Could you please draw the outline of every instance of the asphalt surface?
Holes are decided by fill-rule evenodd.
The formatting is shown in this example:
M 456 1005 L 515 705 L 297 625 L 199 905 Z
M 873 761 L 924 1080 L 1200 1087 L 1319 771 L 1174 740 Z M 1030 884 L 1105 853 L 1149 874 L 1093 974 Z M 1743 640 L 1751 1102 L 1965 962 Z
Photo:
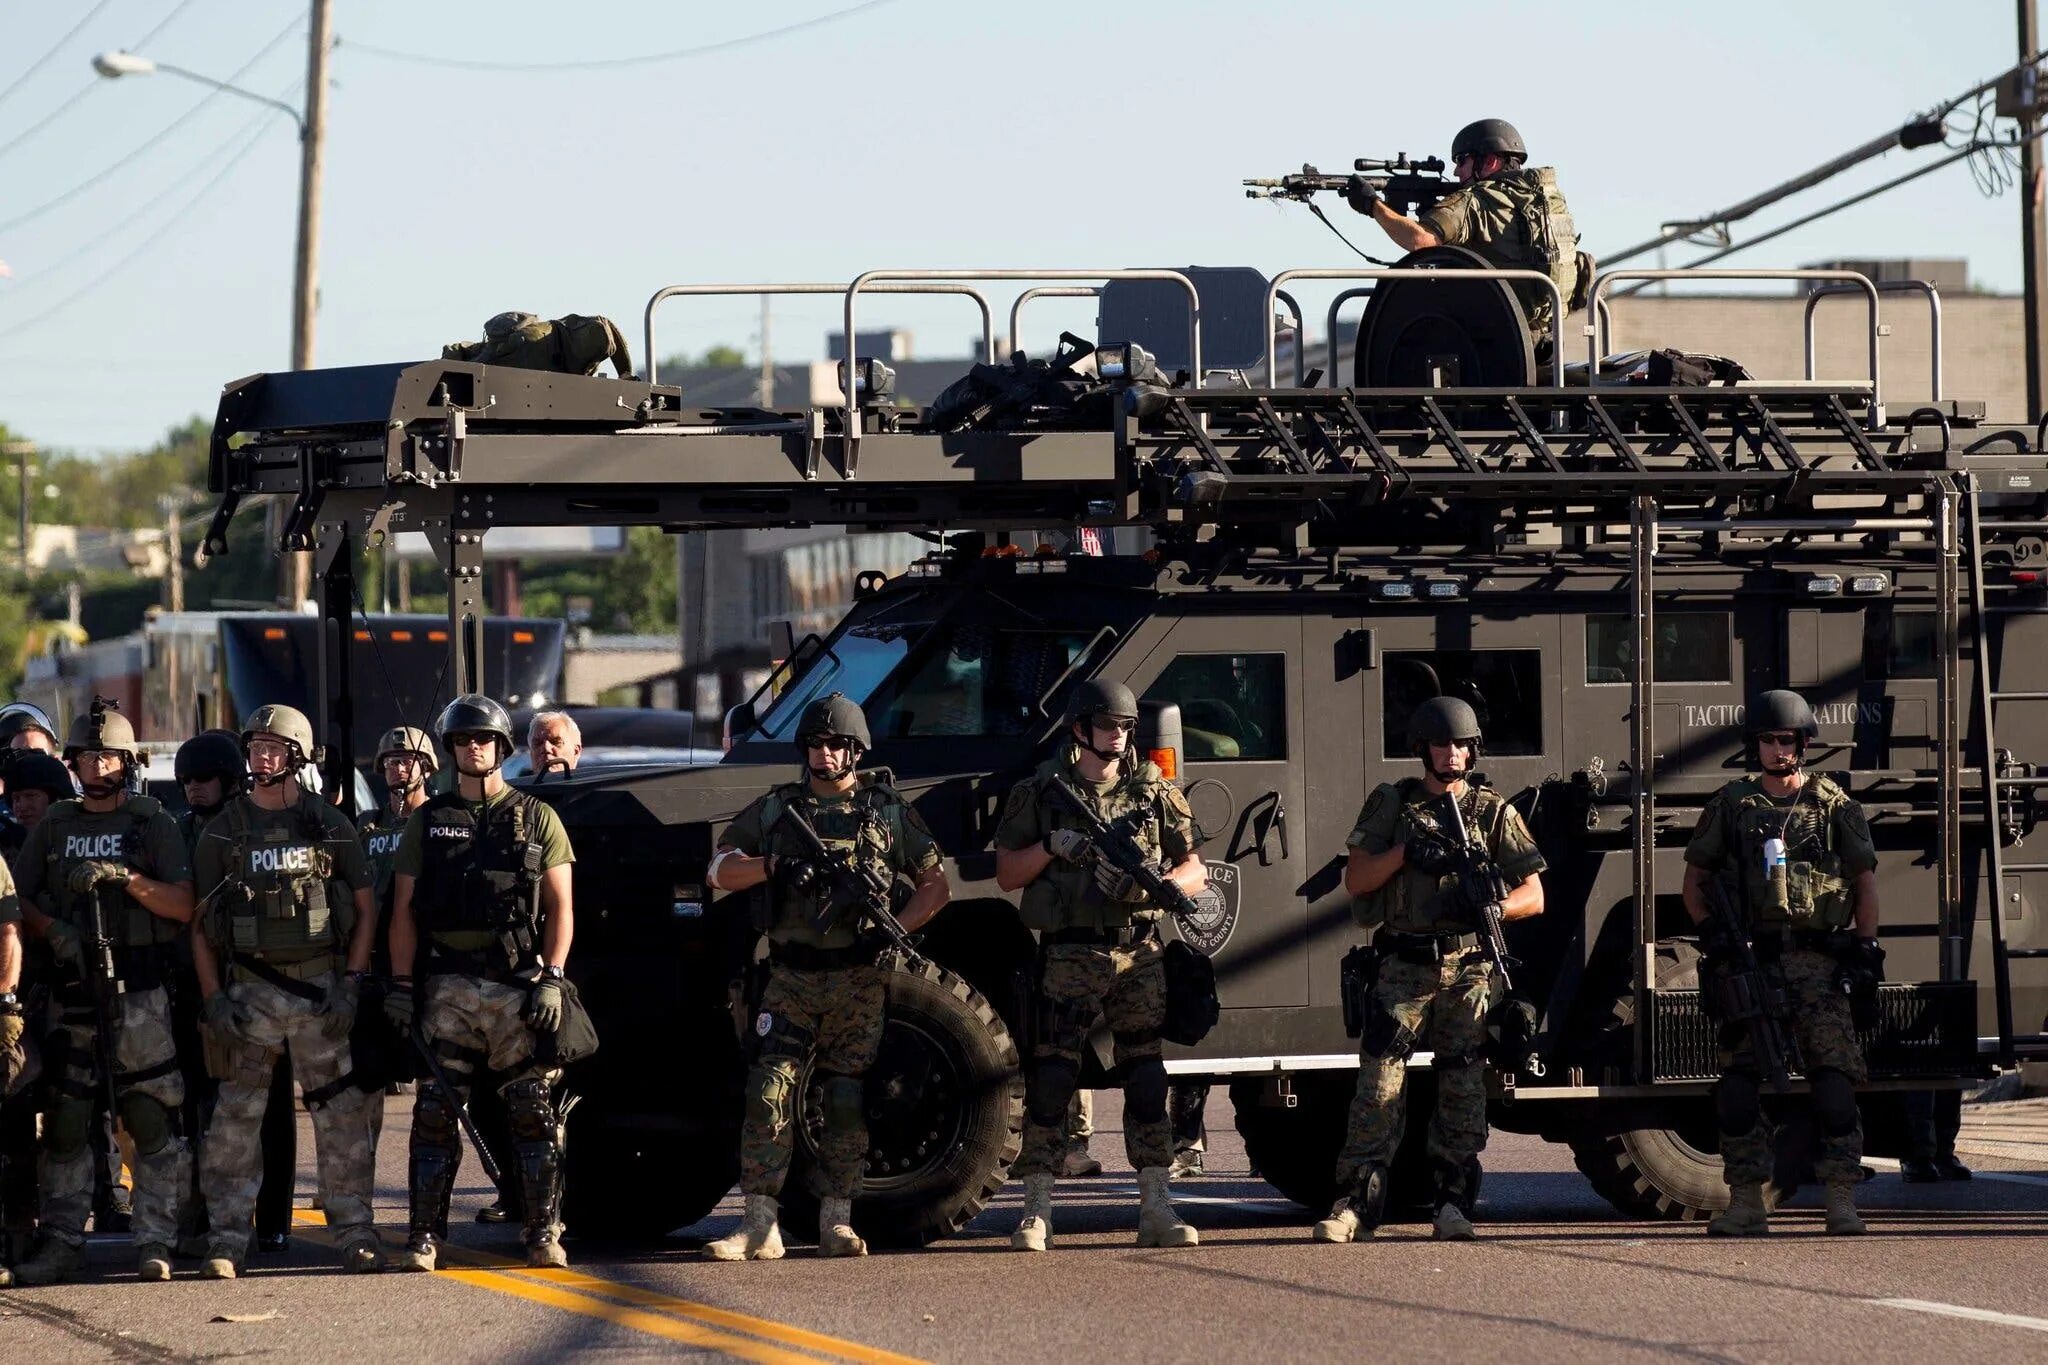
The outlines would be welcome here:
M 696 1249 L 737 1221 L 738 1199 L 658 1247 L 619 1252 L 570 1245 L 577 1264 L 567 1272 L 525 1272 L 512 1230 L 468 1221 L 489 1195 L 471 1160 L 455 1207 L 462 1266 L 432 1275 L 344 1276 L 313 1213 L 285 1256 L 255 1258 L 244 1279 L 203 1282 L 183 1267 L 171 1286 L 135 1282 L 125 1241 L 96 1241 L 90 1278 L 54 1289 L 0 1291 L 0 1361 L 213 1359 L 536 1361 L 594 1351 L 624 1360 L 683 1354 L 763 1360 L 977 1360 L 1428 1359 L 2006 1361 L 2048 1357 L 2048 1100 L 1968 1109 L 1962 1148 L 1981 1172 L 1971 1184 L 1905 1185 L 1888 1169 L 1860 1191 L 1873 1233 L 1862 1239 L 1823 1238 L 1812 1191 L 1779 1213 L 1769 1240 L 1710 1241 L 1698 1227 L 1622 1220 L 1591 1192 L 1562 1148 L 1503 1134 L 1491 1145 L 1477 1244 L 1436 1244 L 1421 1225 L 1394 1225 L 1368 1245 L 1322 1246 L 1306 1240 L 1311 1216 L 1250 1177 L 1220 1088 L 1212 1101 L 1208 1174 L 1176 1185 L 1183 1213 L 1204 1235 L 1199 1249 L 1135 1250 L 1135 1186 L 1122 1160 L 1115 1097 L 1099 1103 L 1095 1152 L 1111 1168 L 1104 1177 L 1062 1182 L 1055 1200 L 1055 1252 L 1031 1257 L 1007 1249 L 1020 1195 L 1015 1185 L 962 1235 L 925 1251 L 823 1263 L 801 1247 L 780 1263 L 705 1263 Z M 380 1161 L 379 1214 L 390 1240 L 402 1229 L 406 1101 L 393 1100 Z M 302 1204 L 311 1196 L 310 1133 L 303 1134 Z

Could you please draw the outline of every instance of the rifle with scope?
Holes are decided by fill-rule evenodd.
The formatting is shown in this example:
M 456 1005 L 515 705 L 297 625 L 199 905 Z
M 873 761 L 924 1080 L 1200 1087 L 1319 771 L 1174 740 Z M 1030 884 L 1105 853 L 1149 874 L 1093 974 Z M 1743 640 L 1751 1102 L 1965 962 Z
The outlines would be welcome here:
M 1445 178 L 1446 164 L 1436 156 L 1413 161 L 1403 153 L 1392 159 L 1356 158 L 1353 173 L 1374 186 L 1388 203 L 1411 214 L 1429 208 L 1461 187 L 1457 181 Z M 1306 162 L 1299 173 L 1268 179 L 1242 180 L 1247 198 L 1309 203 L 1318 192 L 1343 193 L 1352 175 L 1322 173 Z

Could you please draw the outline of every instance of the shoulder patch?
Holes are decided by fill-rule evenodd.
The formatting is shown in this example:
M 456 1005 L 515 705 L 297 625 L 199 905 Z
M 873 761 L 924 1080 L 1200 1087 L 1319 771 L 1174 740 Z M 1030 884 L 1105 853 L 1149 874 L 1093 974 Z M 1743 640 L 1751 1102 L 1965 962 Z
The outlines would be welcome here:
M 1369 795 L 1360 817 L 1360 823 L 1370 822 L 1382 813 L 1388 805 L 1390 798 L 1388 786 L 1382 784 L 1374 789 Z
M 1168 811 L 1182 819 L 1192 819 L 1191 807 L 1185 794 L 1176 784 L 1162 783 L 1160 789 L 1160 799 Z
M 1020 813 L 1031 806 L 1036 796 L 1036 783 L 1026 781 L 1013 787 L 1005 803 L 1005 816 Z

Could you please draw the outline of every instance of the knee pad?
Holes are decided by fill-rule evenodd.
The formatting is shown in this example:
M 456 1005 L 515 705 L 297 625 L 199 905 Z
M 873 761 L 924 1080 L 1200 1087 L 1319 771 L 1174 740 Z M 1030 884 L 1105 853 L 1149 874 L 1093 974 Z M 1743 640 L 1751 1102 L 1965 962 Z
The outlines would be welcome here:
M 1068 1109 L 1078 1084 L 1079 1069 L 1078 1064 L 1058 1055 L 1035 1058 L 1027 1087 L 1027 1109 L 1030 1123 L 1065 1132 Z
M 1823 1135 L 1830 1137 L 1844 1137 L 1854 1132 L 1859 1125 L 1859 1114 L 1853 1084 L 1845 1073 L 1832 1068 L 1818 1068 L 1811 1074 L 1810 1081 L 1813 1107 L 1818 1126 Z
M 829 1075 L 822 1078 L 821 1089 L 823 1123 L 827 1130 L 846 1132 L 859 1129 L 864 1123 L 864 1087 L 861 1079 L 843 1075 Z
M 1753 1132 L 1761 1118 L 1761 1088 L 1759 1075 L 1745 1070 L 1735 1070 L 1724 1074 L 1714 1086 L 1714 1103 L 1719 1130 L 1724 1136 L 1737 1137 Z
M 1156 1123 L 1166 1121 L 1168 1081 L 1162 1060 L 1156 1056 L 1135 1059 L 1126 1064 L 1123 1087 L 1125 1092 L 1127 1117 L 1131 1122 Z
M 60 1159 L 74 1158 L 86 1149 L 91 1131 L 93 1111 L 90 1101 L 75 1099 L 59 1099 L 50 1105 L 45 1118 L 44 1141 L 51 1155 Z
M 543 1142 L 553 1145 L 555 1118 L 546 1081 L 537 1077 L 526 1077 L 509 1082 L 501 1089 L 506 1106 L 508 1128 L 515 1139 L 521 1142 Z
M 1405 1061 L 1412 1053 L 1416 1039 L 1416 1034 L 1383 1009 L 1376 1008 L 1370 1011 L 1361 1034 L 1361 1053 L 1364 1058 L 1377 1061 Z
M 454 1108 L 445 1101 L 438 1086 L 423 1083 L 415 1106 L 411 1134 L 410 1148 L 415 1154 L 425 1150 L 440 1150 L 457 1147 L 459 1143 L 459 1123 Z
M 121 1122 L 134 1144 L 138 1155 L 153 1155 L 164 1148 L 174 1137 L 175 1131 L 171 1113 L 158 1101 L 142 1093 L 131 1092 L 119 1096 L 117 1103 Z
M 763 1063 L 752 1068 L 748 1074 L 746 1117 L 749 1122 L 765 1127 L 773 1134 L 779 1134 L 790 1125 L 791 1117 L 791 1098 L 795 1079 L 787 1067 Z

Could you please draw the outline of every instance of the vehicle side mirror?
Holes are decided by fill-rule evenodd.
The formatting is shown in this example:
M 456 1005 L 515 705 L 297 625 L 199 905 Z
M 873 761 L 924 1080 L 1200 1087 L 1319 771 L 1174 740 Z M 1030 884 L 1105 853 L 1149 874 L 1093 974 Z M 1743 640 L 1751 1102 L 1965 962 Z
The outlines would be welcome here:
M 729 753 L 735 743 L 753 731 L 756 725 L 755 709 L 751 700 L 735 705 L 725 713 L 722 732 L 722 750 Z
M 1139 713 L 1136 737 L 1138 752 L 1160 769 L 1163 776 L 1170 781 L 1179 781 L 1185 752 L 1180 707 L 1176 702 L 1144 700 L 1139 702 Z

